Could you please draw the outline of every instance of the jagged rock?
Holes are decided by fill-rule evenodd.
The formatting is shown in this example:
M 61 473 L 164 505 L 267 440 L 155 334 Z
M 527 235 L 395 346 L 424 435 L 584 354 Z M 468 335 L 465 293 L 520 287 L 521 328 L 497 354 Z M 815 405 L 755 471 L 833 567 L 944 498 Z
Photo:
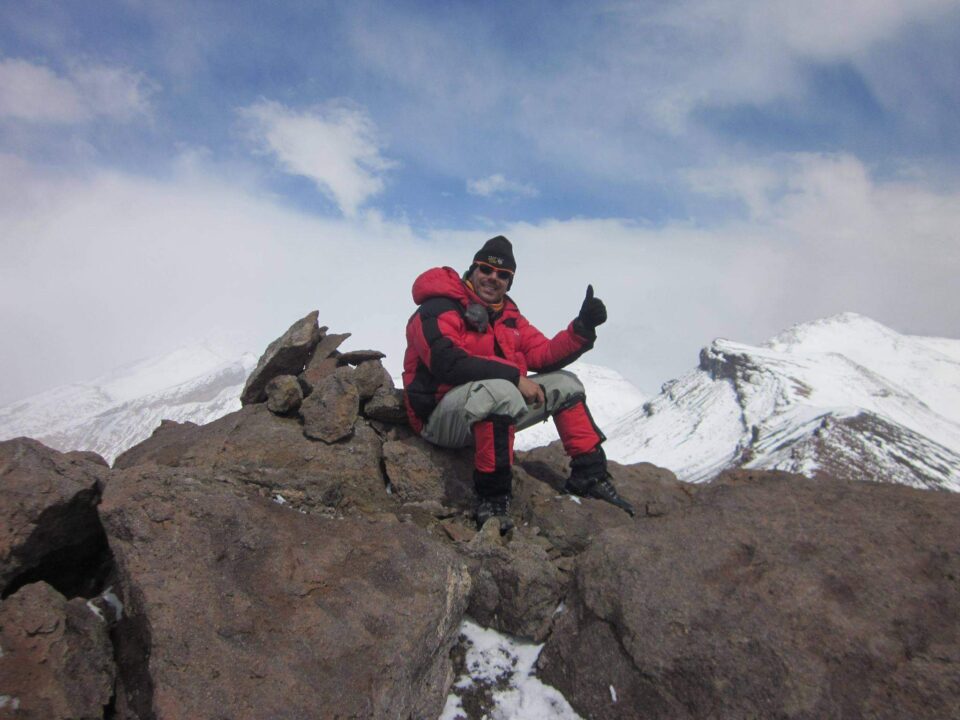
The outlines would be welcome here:
M 297 375 L 301 373 L 321 339 L 321 332 L 317 322 L 319 311 L 314 311 L 292 325 L 284 334 L 269 345 L 259 360 L 257 366 L 248 378 L 241 395 L 241 404 L 261 403 L 266 399 L 266 387 L 270 380 L 279 375 Z
M 489 542 L 483 533 L 477 533 L 467 546 L 466 554 L 473 562 L 471 569 L 473 587 L 468 614 L 481 624 L 511 634 L 542 642 L 547 636 L 556 610 L 565 591 L 565 578 L 550 560 L 545 549 L 519 529 L 515 529 L 509 542 L 503 543 L 497 532 L 494 542 Z
M 334 443 L 351 435 L 359 413 L 359 394 L 352 377 L 353 371 L 351 367 L 340 368 L 332 375 L 326 377 L 304 401 L 300 411 L 304 421 L 303 432 L 308 437 L 328 443 Z
M 144 466 L 116 473 L 105 494 L 101 512 L 116 559 L 126 611 L 119 633 L 119 655 L 126 660 L 122 673 L 123 701 L 137 717 L 174 718 L 438 717 L 452 678 L 449 656 L 469 595 L 469 574 L 454 552 L 412 524 L 386 523 L 305 515 L 222 484 L 214 471 Z
M 297 507 L 312 508 L 332 507 L 344 511 L 381 512 L 395 509 L 396 501 L 385 492 L 385 481 L 380 470 L 381 441 L 377 433 L 362 421 L 357 422 L 353 436 L 348 443 L 327 444 L 308 440 L 297 419 L 275 416 L 263 404 L 249 406 L 202 427 L 189 424 L 167 423 L 158 428 L 151 437 L 117 458 L 115 467 L 121 469 L 153 463 L 174 467 L 211 469 L 225 482 L 255 486 L 270 494 L 279 494 Z
M 80 457 L 65 455 L 28 438 L 0 442 L 0 591 L 7 594 L 26 582 L 43 579 L 46 567 L 61 566 L 59 589 L 67 593 L 85 579 L 70 572 L 84 569 L 87 561 L 95 562 L 101 547 L 102 531 L 96 513 L 102 487 L 109 473 L 108 469 Z
M 402 503 L 412 503 L 430 501 L 463 509 L 472 509 L 474 495 L 472 481 L 472 450 L 452 451 L 439 448 L 431 445 L 417 436 L 411 436 L 403 439 L 386 441 L 383 446 L 384 467 L 394 495 Z
M 70 451 L 63 454 L 67 459 L 74 460 L 81 460 L 94 463 L 103 467 L 109 468 L 109 464 L 102 456 L 95 452 L 91 451 Z
M 267 404 L 268 409 L 275 414 L 284 415 L 292 413 L 299 408 L 303 400 L 303 392 L 296 376 L 290 375 L 281 375 L 272 379 L 266 386 Z
M 635 520 L 618 508 L 599 500 L 574 497 L 563 493 L 562 489 L 569 474 L 569 462 L 558 441 L 548 446 L 517 454 L 517 467 L 514 471 L 515 478 L 527 473 L 541 482 L 522 482 L 527 494 L 522 494 L 519 502 L 523 509 L 523 521 L 540 529 L 541 533 L 564 555 L 575 555 L 586 549 L 597 535 L 607 528 L 631 524 L 670 513 L 687 506 L 692 502 L 694 487 L 678 481 L 670 471 L 645 463 L 623 466 L 611 461 L 608 467 L 618 492 L 637 508 L 638 516 Z
M 778 717 L 783 718 L 940 718 L 960 716 L 960 532 L 958 495 L 827 479 L 816 481 L 780 473 L 736 473 L 699 491 L 692 505 L 657 518 L 612 527 L 599 535 L 578 561 L 567 611 L 559 615 L 540 660 L 541 678 L 557 687 L 584 717 L 635 718 L 639 707 L 648 718 Z
M 363 407 L 363 412 L 366 417 L 392 424 L 408 424 L 408 419 L 404 403 L 402 390 L 380 387 Z
M 78 598 L 68 601 L 47 583 L 28 584 L 3 601 L 0 610 L 0 696 L 5 700 L 0 706 L 0 717 L 42 718 L 46 720 L 100 720 L 113 693 L 115 670 L 112 648 L 105 623 L 87 607 L 86 601 Z
M 358 390 L 361 401 L 366 401 L 373 397 L 377 390 L 385 386 L 392 389 L 393 384 L 391 378 L 379 360 L 367 360 L 356 366 L 353 376 L 353 380 Z
M 356 350 L 340 354 L 338 358 L 339 365 L 358 365 L 364 362 L 374 360 L 379 360 L 387 356 L 383 353 L 376 350 Z
M 302 373 L 298 377 L 304 390 L 304 395 L 309 395 L 324 377 L 333 373 L 338 366 L 336 349 L 350 336 L 350 332 L 344 334 L 329 334 L 322 338 Z

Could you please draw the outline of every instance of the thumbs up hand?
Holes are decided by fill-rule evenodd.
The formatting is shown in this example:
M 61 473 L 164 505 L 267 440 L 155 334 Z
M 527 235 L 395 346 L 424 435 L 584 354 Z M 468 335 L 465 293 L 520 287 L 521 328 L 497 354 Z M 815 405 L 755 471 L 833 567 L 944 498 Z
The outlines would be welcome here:
M 599 298 L 595 298 L 592 283 L 587 289 L 585 298 L 582 305 L 577 319 L 582 326 L 589 331 L 594 331 L 596 327 L 604 323 L 607 319 L 607 313 L 605 305 Z

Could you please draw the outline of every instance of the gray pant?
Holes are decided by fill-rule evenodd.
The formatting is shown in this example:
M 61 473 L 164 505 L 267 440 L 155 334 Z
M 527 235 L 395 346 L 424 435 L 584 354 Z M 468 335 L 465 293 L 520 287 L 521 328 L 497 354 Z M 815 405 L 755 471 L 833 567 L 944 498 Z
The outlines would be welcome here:
M 467 447 L 473 443 L 472 425 L 493 415 L 504 415 L 514 418 L 517 431 L 521 430 L 536 424 L 553 414 L 575 396 L 583 397 L 584 391 L 583 385 L 573 373 L 562 371 L 533 375 L 529 378 L 543 387 L 546 401 L 536 408 L 528 406 L 517 387 L 509 381 L 500 379 L 481 380 L 468 383 L 455 387 L 446 394 L 432 413 L 421 434 L 423 438 L 436 445 L 452 448 Z

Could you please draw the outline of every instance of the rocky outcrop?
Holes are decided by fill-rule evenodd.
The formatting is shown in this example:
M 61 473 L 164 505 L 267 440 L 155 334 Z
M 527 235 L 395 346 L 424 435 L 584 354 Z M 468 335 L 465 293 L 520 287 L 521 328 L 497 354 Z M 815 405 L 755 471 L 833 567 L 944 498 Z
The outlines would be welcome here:
M 0 717 L 42 718 L 46 720 L 96 720 L 102 717 L 113 696 L 115 669 L 112 649 L 105 621 L 80 598 L 69 601 L 46 583 L 39 582 L 25 586 L 0 604 L 0 695 L 4 700 L 0 707 Z
M 120 586 L 126 599 L 127 631 L 120 634 L 119 655 L 134 664 L 121 667 L 123 703 L 139 717 L 337 717 L 437 717 L 451 680 L 449 653 L 467 603 L 471 579 L 454 552 L 410 524 L 329 518 L 304 514 L 220 483 L 215 472 L 142 466 L 116 473 L 109 486 L 100 511 L 117 560 Z
M 475 529 L 471 451 L 433 448 L 405 426 L 402 392 L 394 388 L 375 351 L 340 352 L 345 335 L 328 335 L 313 312 L 270 346 L 243 409 L 205 425 L 164 421 L 148 439 L 118 457 L 112 470 L 94 455 L 57 453 L 27 438 L 0 444 L 0 572 L 3 583 L 0 607 L 0 719 L 13 702 L 43 708 L 43 717 L 100 717 L 118 720 L 223 717 L 436 718 L 452 682 L 450 652 L 465 615 L 493 628 L 544 643 L 540 676 L 562 690 L 585 718 L 727 718 L 954 717 L 960 715 L 960 566 L 957 496 L 828 479 L 816 481 L 780 474 L 731 474 L 703 487 L 683 484 L 668 470 L 647 464 L 608 466 L 616 486 L 638 511 L 634 519 L 611 505 L 562 493 L 570 465 L 559 443 L 515 455 L 512 530 L 502 537 L 495 521 Z
M 960 714 L 960 535 L 957 524 L 960 499 L 954 495 L 831 480 L 813 481 L 780 473 L 754 474 L 737 471 L 702 489 L 688 508 L 661 517 L 605 530 L 578 559 L 574 588 L 540 659 L 542 676 L 561 690 L 576 708 L 592 717 L 635 718 L 639 707 L 647 718 L 756 717 L 809 718 L 944 718 Z

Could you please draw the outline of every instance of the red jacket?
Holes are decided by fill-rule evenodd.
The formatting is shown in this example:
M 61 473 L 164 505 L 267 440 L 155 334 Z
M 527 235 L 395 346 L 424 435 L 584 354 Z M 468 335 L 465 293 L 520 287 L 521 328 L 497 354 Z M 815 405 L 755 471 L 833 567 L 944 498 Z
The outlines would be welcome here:
M 413 429 L 419 432 L 443 395 L 453 387 L 476 380 L 502 378 L 517 384 L 520 377 L 529 371 L 548 372 L 559 369 L 572 362 L 593 346 L 594 338 L 587 332 L 576 332 L 573 323 L 550 340 L 527 321 L 510 298 L 506 297 L 501 311 L 494 314 L 451 267 L 430 269 L 419 276 L 413 285 L 413 299 L 420 307 L 411 317 L 406 327 L 407 347 L 404 358 L 403 380 L 407 412 Z M 479 323 L 468 319 L 467 307 L 480 304 L 486 312 L 487 328 L 481 328 L 483 312 Z

